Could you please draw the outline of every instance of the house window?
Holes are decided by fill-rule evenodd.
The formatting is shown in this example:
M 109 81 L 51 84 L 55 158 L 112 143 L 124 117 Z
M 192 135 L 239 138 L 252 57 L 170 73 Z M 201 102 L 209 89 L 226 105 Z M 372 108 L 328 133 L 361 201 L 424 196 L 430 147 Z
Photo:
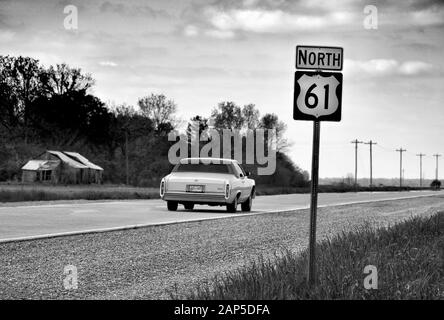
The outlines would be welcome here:
M 41 171 L 41 180 L 43 181 L 47 181 L 51 180 L 51 172 L 53 171 L 49 170 L 43 170 L 45 171 Z

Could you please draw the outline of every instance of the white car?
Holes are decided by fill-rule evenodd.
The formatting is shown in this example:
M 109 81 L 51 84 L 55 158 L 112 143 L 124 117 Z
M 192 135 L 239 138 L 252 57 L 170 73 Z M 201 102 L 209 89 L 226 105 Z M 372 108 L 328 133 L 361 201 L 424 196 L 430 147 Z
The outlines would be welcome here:
M 175 166 L 171 173 L 161 180 L 160 189 L 160 198 L 167 202 L 167 206 L 168 210 L 173 211 L 177 210 L 179 204 L 184 205 L 185 209 L 192 210 L 195 204 L 203 204 L 213 206 L 226 206 L 228 212 L 236 212 L 238 204 L 241 204 L 242 211 L 251 211 L 252 205 L 252 201 L 255 196 L 255 181 L 247 177 L 251 174 L 245 171 L 236 160 L 215 158 L 186 158 L 180 160 L 180 163 Z

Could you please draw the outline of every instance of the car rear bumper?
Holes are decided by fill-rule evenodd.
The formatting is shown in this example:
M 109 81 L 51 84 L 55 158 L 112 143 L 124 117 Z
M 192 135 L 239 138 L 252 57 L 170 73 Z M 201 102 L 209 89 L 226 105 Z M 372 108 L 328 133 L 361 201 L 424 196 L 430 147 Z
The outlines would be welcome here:
M 180 192 L 167 192 L 162 196 L 162 200 L 168 201 L 187 202 L 199 203 L 206 204 L 210 203 L 211 204 L 225 204 L 230 202 L 230 199 L 226 199 L 224 193 L 202 193 Z

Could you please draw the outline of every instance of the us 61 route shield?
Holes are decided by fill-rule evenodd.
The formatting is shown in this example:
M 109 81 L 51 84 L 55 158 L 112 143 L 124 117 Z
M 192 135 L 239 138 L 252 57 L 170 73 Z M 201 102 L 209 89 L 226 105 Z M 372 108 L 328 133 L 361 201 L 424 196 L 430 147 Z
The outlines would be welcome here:
M 328 72 L 319 72 L 297 71 L 295 73 L 294 102 L 294 109 L 293 116 L 294 120 L 329 121 L 341 121 L 342 84 L 343 80 L 342 73 Z

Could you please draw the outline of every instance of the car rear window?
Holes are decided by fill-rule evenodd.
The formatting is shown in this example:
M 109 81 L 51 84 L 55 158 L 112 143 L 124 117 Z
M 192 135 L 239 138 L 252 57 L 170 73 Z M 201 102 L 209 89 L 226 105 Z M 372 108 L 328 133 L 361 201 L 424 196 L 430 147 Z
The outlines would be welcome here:
M 181 164 L 177 165 L 174 171 L 177 172 L 195 172 L 216 173 L 227 174 L 231 173 L 231 169 L 229 164 L 216 164 L 212 163 L 208 164 L 198 163 L 200 164 Z

